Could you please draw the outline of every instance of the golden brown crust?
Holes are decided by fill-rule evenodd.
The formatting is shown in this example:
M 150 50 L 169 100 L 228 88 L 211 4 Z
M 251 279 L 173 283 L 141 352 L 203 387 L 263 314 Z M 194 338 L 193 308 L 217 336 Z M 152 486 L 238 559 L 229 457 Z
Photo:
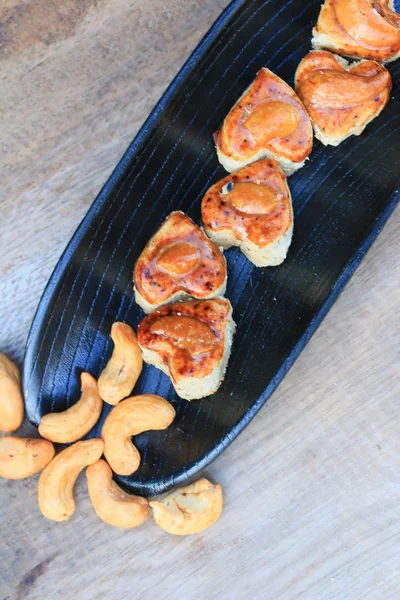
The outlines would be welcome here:
M 226 117 L 220 130 L 215 133 L 214 137 L 218 150 L 228 157 L 237 161 L 245 161 L 249 163 L 256 159 L 260 150 L 264 149 L 278 156 L 296 163 L 302 163 L 312 150 L 312 127 L 306 111 L 293 89 L 280 78 L 268 69 L 262 68 L 258 73 L 253 83 L 244 95 L 238 101 Z
M 342 65 L 343 60 L 326 51 L 309 53 L 301 62 L 296 73 L 296 89 L 310 115 L 314 125 L 323 137 L 331 140 L 342 139 L 356 132 L 360 132 L 365 125 L 380 112 L 389 100 L 391 85 L 391 77 L 386 68 L 374 61 L 363 61 L 347 67 Z
M 202 221 L 207 230 L 214 231 L 229 230 L 233 232 L 236 238 L 242 240 L 247 239 L 260 247 L 264 247 L 283 236 L 291 225 L 292 215 L 290 196 L 285 176 L 276 161 L 269 159 L 263 159 L 247 166 L 219 181 L 209 188 L 202 200 Z
M 171 213 L 148 243 L 137 261 L 134 272 L 134 281 L 135 287 L 145 301 L 155 306 L 168 302 L 175 293 L 183 292 L 197 298 L 210 297 L 223 286 L 226 278 L 226 261 L 220 250 L 189 217 L 179 211 Z
M 174 303 L 161 307 L 146 317 L 140 324 L 138 328 L 138 340 L 141 347 L 157 353 L 163 363 L 169 367 L 172 380 L 176 381 L 183 377 L 202 378 L 210 374 L 224 356 L 225 330 L 226 322 L 231 310 L 229 300 L 219 298 L 210 300 L 181 302 Z
M 396 57 L 400 50 L 400 16 L 389 8 L 389 0 L 326 0 L 322 8 L 316 25 L 312 32 L 316 39 L 316 45 L 319 45 L 319 36 L 324 36 L 325 40 L 322 46 L 341 55 L 381 61 L 388 61 Z

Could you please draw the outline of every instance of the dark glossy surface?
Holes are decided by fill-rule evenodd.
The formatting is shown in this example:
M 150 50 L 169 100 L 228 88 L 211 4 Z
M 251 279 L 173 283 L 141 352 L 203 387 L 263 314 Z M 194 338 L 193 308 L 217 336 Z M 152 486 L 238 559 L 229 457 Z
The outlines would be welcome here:
M 213 182 L 225 174 L 215 156 L 212 135 L 236 99 L 264 64 L 292 84 L 297 64 L 309 49 L 310 34 L 321 2 L 240 0 L 231 4 L 192 56 L 159 103 L 96 200 L 61 259 L 47 287 L 32 326 L 25 357 L 24 384 L 29 419 L 36 424 L 48 411 L 65 409 L 79 397 L 79 374 L 84 369 L 98 377 L 112 350 L 109 334 L 113 321 L 124 320 L 135 327 L 144 315 L 133 300 L 131 277 L 134 263 L 146 242 L 169 212 L 180 208 L 199 222 L 201 196 Z M 218 455 L 253 417 L 278 384 L 325 315 L 399 200 L 400 168 L 400 61 L 389 66 L 394 84 L 391 103 L 360 138 L 353 137 L 336 148 L 324 148 L 318 141 L 306 166 L 288 180 L 294 201 L 295 231 L 287 261 L 279 268 L 255 269 L 236 249 L 228 250 L 228 291 L 238 328 L 225 381 L 215 396 L 191 403 L 176 398 L 168 378 L 153 367 L 145 367 L 134 393 L 157 393 L 169 399 L 177 409 L 177 418 L 167 431 L 142 434 L 134 440 L 143 455 L 140 470 L 131 477 L 116 478 L 129 489 L 146 495 L 163 491 L 193 475 Z M 90 435 L 100 436 L 101 425 L 110 407 L 105 405 L 101 419 Z

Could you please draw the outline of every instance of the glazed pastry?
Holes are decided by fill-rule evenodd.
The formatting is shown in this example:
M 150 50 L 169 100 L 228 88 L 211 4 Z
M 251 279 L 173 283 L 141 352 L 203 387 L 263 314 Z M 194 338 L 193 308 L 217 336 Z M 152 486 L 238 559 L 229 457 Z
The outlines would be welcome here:
M 222 298 L 207 300 L 178 302 L 161 307 L 146 317 L 138 326 L 138 340 L 142 350 L 144 361 L 157 367 L 169 376 L 178 395 L 182 398 L 189 400 L 199 399 L 215 392 L 219 387 L 223 379 L 230 354 L 235 325 L 232 316 L 232 308 L 229 300 Z
M 214 134 L 218 159 L 228 172 L 233 172 L 248 164 L 265 157 L 275 158 L 288 176 L 303 165 L 312 149 L 312 127 L 308 116 L 301 102 L 292 88 L 276 75 L 266 68 L 262 68 L 251 85 L 244 93 L 227 115 L 220 130 Z
M 360 135 L 368 123 L 378 116 L 388 102 L 391 89 L 391 77 L 386 68 L 374 61 L 361 61 L 350 65 L 345 59 L 325 51 L 323 52 L 312 52 L 303 59 L 297 69 L 295 79 L 296 89 L 304 104 L 312 120 L 316 137 L 324 144 L 336 146 L 351 135 Z
M 400 56 L 400 15 L 393 11 L 393 0 L 325 0 L 316 25 L 313 30 L 312 46 L 316 49 L 327 49 L 341 55 L 356 58 L 372 59 L 383 62 L 393 61 Z
M 136 264 L 133 277 L 136 302 L 148 313 L 166 303 L 191 297 L 205 299 L 223 295 L 226 288 L 227 271 L 225 258 L 220 250 L 189 217 L 179 211 L 170 214 L 145 247 Z
M 292 239 L 293 223 L 293 214 L 290 193 L 285 176 L 277 162 L 272 159 L 263 159 L 249 165 L 217 182 L 206 193 L 202 201 L 202 218 L 206 233 L 214 242 L 224 247 L 238 246 L 251 262 L 260 267 L 280 265 L 285 258 Z

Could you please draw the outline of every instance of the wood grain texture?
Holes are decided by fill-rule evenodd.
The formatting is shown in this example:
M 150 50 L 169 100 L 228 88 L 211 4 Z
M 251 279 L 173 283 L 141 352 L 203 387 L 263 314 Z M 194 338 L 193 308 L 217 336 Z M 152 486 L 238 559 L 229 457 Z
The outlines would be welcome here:
M 386 600 L 398 598 L 400 586 L 400 556 L 399 361 L 399 242 L 400 210 L 396 211 L 345 291 L 268 404 L 231 447 L 209 469 L 207 475 L 225 487 L 225 508 L 220 522 L 203 535 L 178 540 L 166 534 L 150 521 L 136 531 L 118 531 L 100 522 L 91 508 L 84 475 L 76 487 L 77 511 L 71 521 L 61 524 L 47 522 L 36 507 L 37 477 L 21 482 L 0 481 L 2 512 L 0 599 L 64 598 L 121 600 L 132 596 L 200 599 L 249 597 L 276 600 Z M 28 328 L 44 286 L 68 240 L 127 145 L 168 83 L 227 1 L 163 0 L 64 2 L 60 9 L 47 0 L 6 0 L 0 9 L 2 99 L 0 161 L 2 170 L 0 258 L 0 348 L 21 364 Z M 27 424 L 21 432 L 33 431 Z

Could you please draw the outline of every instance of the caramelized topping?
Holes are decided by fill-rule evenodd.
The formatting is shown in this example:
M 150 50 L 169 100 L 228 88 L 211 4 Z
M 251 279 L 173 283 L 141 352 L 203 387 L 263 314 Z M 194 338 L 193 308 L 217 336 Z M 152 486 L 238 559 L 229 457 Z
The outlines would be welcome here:
M 170 339 L 174 345 L 181 349 L 186 350 L 191 357 L 211 351 L 218 341 L 216 336 L 207 324 L 193 317 L 173 315 L 160 317 L 150 327 L 150 333 L 164 336 Z
M 274 159 L 261 159 L 235 172 L 234 176 L 229 176 L 214 184 L 207 192 L 202 201 L 202 219 L 207 232 L 230 231 L 236 240 L 249 241 L 261 248 L 265 247 L 274 242 L 288 231 L 292 224 L 292 216 L 291 199 L 285 176 Z
M 362 61 L 349 65 L 325 50 L 308 54 L 301 62 L 296 73 L 296 89 L 312 119 L 316 130 L 316 135 L 323 143 L 336 145 L 351 135 L 356 135 L 382 110 L 389 98 L 391 87 L 391 77 L 387 69 L 375 61 Z
M 146 245 L 136 264 L 133 276 L 136 296 L 138 303 L 148 312 L 171 300 L 174 295 L 183 293 L 198 298 L 212 297 L 224 292 L 226 276 L 226 261 L 221 251 L 189 217 L 180 211 L 174 211 L 169 215 Z
M 160 253 L 157 259 L 157 266 L 174 275 L 183 275 L 189 273 L 196 265 L 198 261 L 198 252 L 195 247 L 188 243 L 173 242 L 167 245 Z
M 381 16 L 390 24 L 394 27 L 400 30 L 400 15 L 389 8 L 388 4 L 388 0 L 372 0 L 372 6 L 375 11 Z
M 380 2 L 374 2 L 380 10 L 369 2 L 362 0 L 335 0 L 335 9 L 336 17 L 339 23 L 349 35 L 363 44 L 386 47 L 397 40 L 398 34 L 394 28 L 396 25 L 386 21 L 383 15 L 385 11 Z M 395 14 L 386 7 L 386 11 Z
M 271 186 L 264 184 L 258 184 L 254 182 L 240 182 L 235 184 L 232 190 L 229 194 L 230 203 L 239 211 L 250 215 L 265 214 L 271 211 L 276 205 L 279 199 L 279 194 Z
M 244 125 L 252 134 L 255 140 L 259 144 L 264 144 L 275 138 L 285 138 L 295 132 L 300 122 L 300 115 L 298 110 L 290 103 L 278 101 L 265 101 L 255 105 L 245 120 Z
M 236 164 L 231 164 L 231 160 L 238 161 L 242 164 L 248 164 L 264 155 L 274 155 L 278 161 L 282 160 L 282 168 L 292 172 L 291 167 L 285 159 L 300 166 L 312 150 L 312 128 L 310 120 L 300 100 L 292 88 L 284 81 L 268 69 L 261 68 L 253 82 L 245 93 L 232 108 L 226 117 L 220 130 L 213 135 L 223 165 L 228 160 L 228 170 L 233 171 Z
M 387 87 L 387 74 L 383 72 L 378 73 L 372 77 L 362 76 L 347 72 L 343 68 L 342 72 L 335 70 L 327 70 L 325 69 L 312 72 L 308 75 L 307 80 L 302 87 L 301 92 L 314 106 L 318 106 L 336 108 L 342 108 L 351 107 L 371 100 Z
M 313 44 L 317 49 L 323 47 L 340 55 L 381 61 L 385 62 L 395 59 L 400 50 L 400 15 L 393 11 L 392 0 L 325 0 L 316 25 L 313 30 L 314 37 Z

